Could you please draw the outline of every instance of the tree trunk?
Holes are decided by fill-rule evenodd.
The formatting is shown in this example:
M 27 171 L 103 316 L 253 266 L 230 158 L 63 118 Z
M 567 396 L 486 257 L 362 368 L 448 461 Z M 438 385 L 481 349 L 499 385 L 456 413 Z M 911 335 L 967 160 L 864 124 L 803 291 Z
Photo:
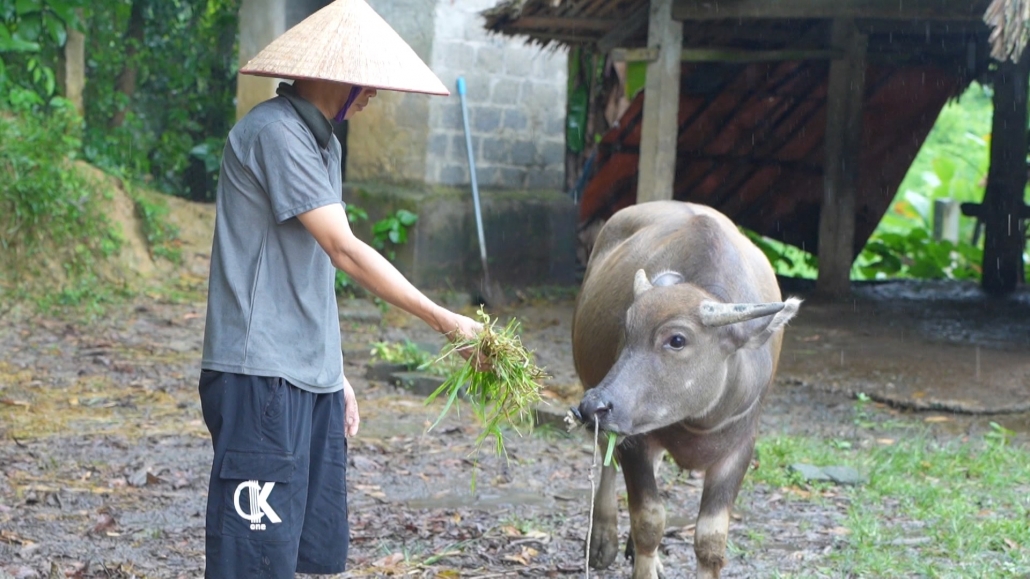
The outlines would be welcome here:
M 115 91 L 124 95 L 126 104 L 117 110 L 108 123 L 109 128 L 113 129 L 121 126 L 124 122 L 128 107 L 137 87 L 138 68 L 137 55 L 143 43 L 144 37 L 144 21 L 143 8 L 144 0 L 134 0 L 132 6 L 126 35 L 125 60 L 122 70 L 117 78 Z

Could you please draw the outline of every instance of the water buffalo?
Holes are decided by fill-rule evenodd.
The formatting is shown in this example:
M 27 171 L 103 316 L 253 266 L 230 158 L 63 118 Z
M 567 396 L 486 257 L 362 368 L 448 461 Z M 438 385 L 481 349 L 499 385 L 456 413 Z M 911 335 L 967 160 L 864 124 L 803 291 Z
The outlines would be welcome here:
M 573 351 L 576 370 L 587 391 L 575 413 L 587 424 L 620 435 L 617 455 L 627 486 L 631 528 L 626 554 L 633 559 L 633 579 L 653 579 L 662 572 L 657 550 L 664 530 L 665 511 L 659 497 L 654 473 L 666 450 L 681 468 L 704 471 L 704 487 L 695 534 L 698 578 L 718 578 L 723 567 L 732 504 L 751 461 L 762 402 L 774 378 L 782 341 L 782 328 L 798 312 L 799 299 L 782 300 L 772 267 L 762 252 L 745 237 L 727 217 L 707 206 L 671 201 L 643 203 L 617 212 L 600 233 L 592 252 L 574 314 Z M 614 467 L 604 467 L 594 502 L 593 532 L 589 551 L 591 566 L 604 569 L 615 559 L 618 548 Z

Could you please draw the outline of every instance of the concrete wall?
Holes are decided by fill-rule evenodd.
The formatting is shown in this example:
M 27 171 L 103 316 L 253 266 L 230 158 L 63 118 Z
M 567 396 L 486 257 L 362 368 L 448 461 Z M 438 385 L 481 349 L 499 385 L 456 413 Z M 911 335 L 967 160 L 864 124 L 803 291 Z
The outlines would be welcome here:
M 349 121 L 347 163 L 346 173 L 349 180 L 382 180 L 395 183 L 422 182 L 425 173 L 426 147 L 429 131 L 427 121 L 431 99 L 442 97 L 386 91 L 381 91 L 368 107 Z M 437 0 L 369 0 L 369 4 L 388 22 L 425 62 L 429 62 L 433 48 L 434 8 Z
M 430 66 L 453 93 L 451 97 L 434 98 L 429 105 L 430 134 L 424 178 L 426 182 L 448 185 L 464 185 L 470 182 L 459 98 L 456 92 L 457 76 L 466 77 L 475 158 L 480 185 L 510 188 L 562 188 L 564 177 L 564 129 L 567 69 L 567 53 L 547 51 L 526 44 L 523 40 L 487 34 L 479 13 L 497 4 L 497 0 L 439 0 L 435 10 L 435 43 Z
M 369 221 L 354 226 L 357 237 L 371 240 L 370 224 L 402 208 L 415 212 L 419 217 L 406 244 L 397 249 L 396 266 L 419 288 L 449 289 L 474 293 L 481 290 L 482 272 L 474 213 L 469 193 L 465 188 L 390 185 L 379 183 L 351 183 L 344 185 L 344 200 L 367 210 Z M 483 192 L 483 220 L 491 277 L 508 289 L 538 285 L 571 285 L 576 283 L 575 233 L 578 216 L 577 208 L 568 195 L 553 190 L 507 191 L 493 189 Z

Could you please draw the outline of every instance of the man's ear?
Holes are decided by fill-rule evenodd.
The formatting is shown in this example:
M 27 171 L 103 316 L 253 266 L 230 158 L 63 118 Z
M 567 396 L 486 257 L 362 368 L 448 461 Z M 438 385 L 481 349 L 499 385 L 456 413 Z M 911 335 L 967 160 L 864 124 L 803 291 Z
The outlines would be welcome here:
M 773 335 L 787 324 L 798 312 L 801 300 L 797 298 L 788 298 L 784 303 L 783 309 L 776 313 L 765 327 L 757 326 L 750 334 L 740 331 L 744 328 L 736 324 L 733 333 L 739 348 L 755 349 L 764 345 Z

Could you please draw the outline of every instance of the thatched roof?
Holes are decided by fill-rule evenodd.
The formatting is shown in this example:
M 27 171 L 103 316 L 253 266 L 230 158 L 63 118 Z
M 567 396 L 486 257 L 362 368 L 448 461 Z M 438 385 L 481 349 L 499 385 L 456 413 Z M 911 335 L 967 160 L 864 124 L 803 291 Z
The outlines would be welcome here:
M 646 41 L 646 32 L 648 0 L 506 0 L 483 13 L 488 30 L 511 36 L 522 36 L 531 42 L 543 45 L 560 45 L 565 46 L 596 45 L 605 52 L 617 44 L 638 45 Z M 1014 59 L 1022 53 L 1030 37 L 1030 0 L 992 0 L 988 7 L 983 0 L 968 0 L 970 20 L 982 13 L 982 21 L 992 29 L 990 37 L 991 54 L 996 60 Z M 913 6 L 913 16 L 908 22 L 898 21 L 901 28 L 918 28 L 913 21 L 933 10 L 932 3 L 922 2 L 928 6 L 919 7 L 920 2 L 914 1 L 906 4 Z M 944 26 L 956 28 L 978 24 L 969 20 L 964 24 L 950 18 Z M 723 6 L 731 6 L 734 0 L 722 0 Z M 705 4 L 716 8 L 719 4 L 716 0 Z M 789 24 L 796 25 L 797 19 L 792 19 Z M 706 18 L 703 24 L 708 24 L 712 21 Z M 901 8 L 906 3 L 896 3 Z
M 993 29 L 989 39 L 992 49 L 991 56 L 1000 61 L 1008 59 L 1017 60 L 1018 56 L 1022 54 L 1030 37 L 1030 0 L 993 0 L 984 17 L 984 22 Z

